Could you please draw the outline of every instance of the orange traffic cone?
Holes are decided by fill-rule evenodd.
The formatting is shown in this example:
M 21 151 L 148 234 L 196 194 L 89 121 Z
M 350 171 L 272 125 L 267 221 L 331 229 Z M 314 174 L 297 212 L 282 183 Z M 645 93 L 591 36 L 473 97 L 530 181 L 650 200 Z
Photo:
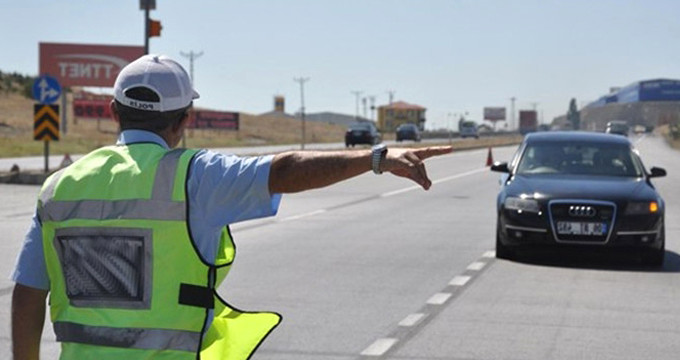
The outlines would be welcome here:
M 493 159 L 491 147 L 488 148 L 488 153 L 486 162 L 486 166 L 490 166 L 493 165 Z
M 66 153 L 61 163 L 60 164 L 60 168 L 63 168 L 68 166 L 73 163 L 73 162 L 69 154 L 67 153 Z

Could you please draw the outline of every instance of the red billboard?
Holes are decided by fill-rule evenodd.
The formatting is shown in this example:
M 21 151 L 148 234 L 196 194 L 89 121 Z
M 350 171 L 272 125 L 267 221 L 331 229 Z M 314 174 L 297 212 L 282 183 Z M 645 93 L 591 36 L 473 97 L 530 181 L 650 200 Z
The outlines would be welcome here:
M 74 116 L 81 118 L 102 119 L 108 120 L 111 119 L 110 104 L 110 100 L 85 100 L 82 99 L 78 100 L 73 100 L 73 108 Z
M 39 75 L 49 75 L 56 78 L 62 87 L 76 86 L 113 87 L 117 75 L 124 66 L 138 58 L 144 54 L 144 46 L 136 46 L 97 45 L 79 44 L 48 43 L 39 43 Z
M 211 111 L 197 110 L 193 111 L 193 115 L 190 121 L 189 128 L 204 129 L 217 129 L 232 130 L 239 131 L 239 113 L 235 112 Z

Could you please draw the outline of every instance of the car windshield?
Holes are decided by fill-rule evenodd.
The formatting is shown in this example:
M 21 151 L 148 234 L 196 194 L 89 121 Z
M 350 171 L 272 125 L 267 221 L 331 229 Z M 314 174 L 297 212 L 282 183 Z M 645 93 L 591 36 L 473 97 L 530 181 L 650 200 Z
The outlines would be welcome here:
M 404 125 L 400 125 L 399 128 L 401 130 L 416 130 L 416 126 L 413 124 L 402 124 Z
M 642 167 L 629 147 L 624 146 L 598 143 L 538 143 L 529 145 L 525 148 L 517 167 L 517 174 L 560 174 L 614 176 L 631 177 L 641 177 L 643 173 Z
M 358 124 L 353 124 L 350 126 L 350 130 L 359 130 L 370 131 L 371 127 L 371 125 L 367 123 L 356 123 Z
M 628 130 L 628 126 L 624 124 L 612 124 L 607 127 L 611 130 L 609 131 L 619 132 L 626 131 Z

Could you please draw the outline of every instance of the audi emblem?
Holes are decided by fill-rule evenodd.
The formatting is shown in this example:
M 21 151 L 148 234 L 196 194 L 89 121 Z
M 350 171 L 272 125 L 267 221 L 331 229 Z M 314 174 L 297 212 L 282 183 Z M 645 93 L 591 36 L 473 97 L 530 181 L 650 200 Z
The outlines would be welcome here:
M 594 217 L 597 213 L 595 208 L 591 206 L 576 206 L 572 205 L 571 207 L 570 205 L 568 212 L 570 216 L 575 217 Z

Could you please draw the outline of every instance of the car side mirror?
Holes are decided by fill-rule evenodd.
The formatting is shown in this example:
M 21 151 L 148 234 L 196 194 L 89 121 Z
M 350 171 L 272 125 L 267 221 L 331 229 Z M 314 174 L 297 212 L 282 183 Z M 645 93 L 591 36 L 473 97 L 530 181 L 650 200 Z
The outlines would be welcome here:
M 651 172 L 649 176 L 650 177 L 662 177 L 667 175 L 666 170 L 662 168 L 658 167 L 652 167 L 650 170 Z
M 491 166 L 490 170 L 493 171 L 499 172 L 508 173 L 510 172 L 508 167 L 508 163 L 506 162 L 496 162 Z

